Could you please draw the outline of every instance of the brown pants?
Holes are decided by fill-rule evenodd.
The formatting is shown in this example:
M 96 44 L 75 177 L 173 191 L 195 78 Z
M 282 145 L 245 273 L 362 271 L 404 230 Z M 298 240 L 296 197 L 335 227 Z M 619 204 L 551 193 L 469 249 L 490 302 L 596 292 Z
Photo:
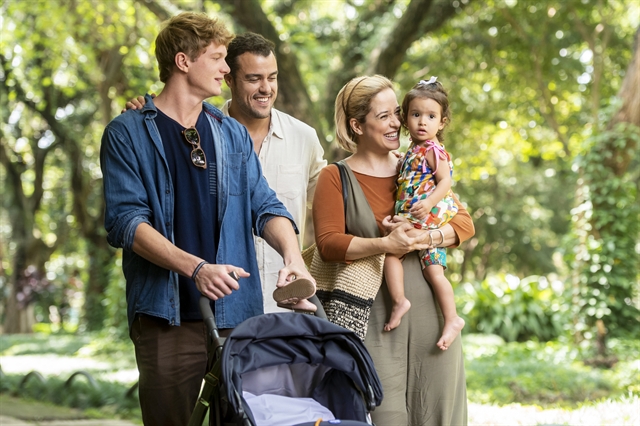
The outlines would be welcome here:
M 144 425 L 153 426 L 185 426 L 195 406 L 206 369 L 207 358 L 206 347 L 206 328 L 203 322 L 182 322 L 181 327 L 170 326 L 166 320 L 146 315 L 138 314 L 135 319 L 130 332 L 130 336 L 135 346 L 135 352 L 139 373 L 139 397 Z

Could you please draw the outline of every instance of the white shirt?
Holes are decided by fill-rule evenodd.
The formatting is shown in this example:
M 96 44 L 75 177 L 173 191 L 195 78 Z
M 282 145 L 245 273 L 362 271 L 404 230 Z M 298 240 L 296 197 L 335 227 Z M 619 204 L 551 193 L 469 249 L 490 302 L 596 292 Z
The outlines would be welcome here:
M 306 223 L 307 209 L 311 207 L 320 170 L 328 163 L 323 159 L 324 152 L 314 129 L 306 124 L 272 107 L 270 128 L 258 154 L 265 178 L 280 200 L 291 214 L 299 230 L 298 239 L 301 248 Z M 254 240 L 263 293 L 263 302 L 264 312 L 285 312 L 290 310 L 278 308 L 271 294 L 275 289 L 279 271 L 284 265 L 282 257 L 261 238 L 254 236 Z M 231 100 L 227 100 L 221 111 L 227 116 Z

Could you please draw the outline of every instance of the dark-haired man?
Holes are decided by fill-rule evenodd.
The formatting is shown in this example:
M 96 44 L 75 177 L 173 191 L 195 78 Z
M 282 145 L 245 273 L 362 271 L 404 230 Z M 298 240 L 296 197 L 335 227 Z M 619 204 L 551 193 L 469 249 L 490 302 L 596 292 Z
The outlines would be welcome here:
M 247 128 L 262 165 L 263 172 L 269 184 L 292 215 L 300 230 L 298 243 L 302 246 L 307 210 L 311 205 L 319 172 L 327 164 L 323 157 L 324 152 L 314 129 L 297 119 L 273 107 L 278 93 L 278 70 L 274 44 L 258 34 L 248 32 L 237 36 L 230 42 L 226 59 L 231 71 L 224 76 L 233 98 L 224 104 L 222 111 L 237 120 Z M 265 312 L 275 312 L 280 310 L 271 296 L 276 287 L 278 271 L 282 264 L 282 257 L 259 237 L 255 237 L 255 245 L 263 288 Z
M 109 244 L 123 249 L 123 269 L 127 286 L 128 319 L 139 371 L 139 394 L 144 424 L 150 425 L 185 425 L 194 407 L 206 368 L 206 331 L 197 305 L 201 294 L 213 300 L 216 322 L 220 329 L 233 328 L 245 319 L 262 313 L 262 294 L 252 232 L 264 239 L 283 256 L 278 282 L 282 286 L 294 276 L 312 280 L 303 263 L 292 217 L 266 182 L 247 129 L 202 100 L 221 94 L 222 82 L 229 69 L 225 61 L 227 46 L 232 36 L 222 23 L 203 14 L 183 13 L 169 20 L 156 39 L 156 55 L 165 89 L 153 100 L 149 95 L 141 110 L 127 112 L 114 119 L 105 129 L 100 154 L 106 204 L 105 224 Z

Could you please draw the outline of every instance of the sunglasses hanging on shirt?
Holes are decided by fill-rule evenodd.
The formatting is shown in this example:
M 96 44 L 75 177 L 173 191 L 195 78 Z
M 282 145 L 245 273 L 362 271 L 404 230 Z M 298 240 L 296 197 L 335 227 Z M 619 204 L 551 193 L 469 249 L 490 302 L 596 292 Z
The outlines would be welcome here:
M 192 150 L 190 155 L 191 159 L 194 166 L 205 169 L 207 168 L 206 157 L 204 152 L 200 144 L 200 137 L 198 132 L 195 127 L 191 127 L 181 131 L 186 141 L 192 146 Z

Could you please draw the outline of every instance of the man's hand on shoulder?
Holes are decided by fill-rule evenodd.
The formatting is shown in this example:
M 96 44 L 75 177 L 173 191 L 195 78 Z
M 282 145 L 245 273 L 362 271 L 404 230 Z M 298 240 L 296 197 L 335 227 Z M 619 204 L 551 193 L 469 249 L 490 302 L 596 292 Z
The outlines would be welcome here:
M 133 110 L 142 109 L 145 104 L 146 104 L 146 100 L 144 96 L 139 96 L 136 98 L 132 99 L 126 103 L 125 108 L 120 112 L 122 113 L 126 112 L 128 110 Z M 157 97 L 156 96 L 153 92 L 150 96 L 153 98 Z

